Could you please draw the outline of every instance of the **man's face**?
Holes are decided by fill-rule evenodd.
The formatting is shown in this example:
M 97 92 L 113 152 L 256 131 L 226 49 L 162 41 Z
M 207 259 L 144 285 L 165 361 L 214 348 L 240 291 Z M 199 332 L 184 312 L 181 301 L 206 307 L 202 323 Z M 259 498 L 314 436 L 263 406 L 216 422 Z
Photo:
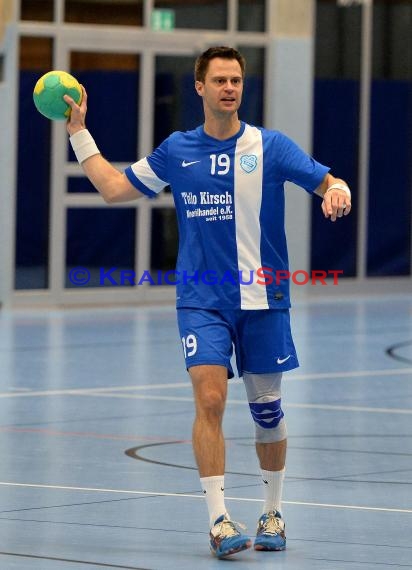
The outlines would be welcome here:
M 205 112 L 210 111 L 214 114 L 220 114 L 224 115 L 236 113 L 241 102 L 243 87 L 243 81 L 241 69 L 238 61 L 234 59 L 214 58 L 209 63 L 204 82 L 196 81 L 195 86 L 197 93 L 203 97 Z

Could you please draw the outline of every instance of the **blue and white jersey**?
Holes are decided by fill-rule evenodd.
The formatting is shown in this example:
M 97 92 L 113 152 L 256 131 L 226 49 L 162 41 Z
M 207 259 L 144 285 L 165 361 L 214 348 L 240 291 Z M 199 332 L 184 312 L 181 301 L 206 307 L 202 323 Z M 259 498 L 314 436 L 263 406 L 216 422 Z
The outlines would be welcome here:
M 252 126 L 242 122 L 239 132 L 231 138 L 221 141 L 206 135 L 203 126 L 189 132 L 174 132 L 151 154 L 128 167 L 125 172 L 129 180 L 141 192 L 152 198 L 167 185 L 171 186 L 177 213 L 179 232 L 179 250 L 176 270 L 177 290 L 177 307 L 191 307 L 208 309 L 244 309 L 249 310 L 290 307 L 289 280 L 283 277 L 288 269 L 288 259 L 284 223 L 285 208 L 284 183 L 290 180 L 311 194 L 319 186 L 329 169 L 314 160 L 282 133 Z

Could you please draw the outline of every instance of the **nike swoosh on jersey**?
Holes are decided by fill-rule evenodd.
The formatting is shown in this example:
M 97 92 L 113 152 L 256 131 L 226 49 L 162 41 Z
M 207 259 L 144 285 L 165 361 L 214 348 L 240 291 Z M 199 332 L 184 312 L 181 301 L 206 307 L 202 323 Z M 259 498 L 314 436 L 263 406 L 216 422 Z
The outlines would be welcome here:
M 184 159 L 181 164 L 182 168 L 183 166 L 184 168 L 200 162 L 202 162 L 199 160 L 188 162 L 187 163 Z
M 276 364 L 282 364 L 288 360 L 291 356 L 291 354 L 288 355 L 288 356 L 282 359 L 278 357 L 276 362 L 278 363 Z

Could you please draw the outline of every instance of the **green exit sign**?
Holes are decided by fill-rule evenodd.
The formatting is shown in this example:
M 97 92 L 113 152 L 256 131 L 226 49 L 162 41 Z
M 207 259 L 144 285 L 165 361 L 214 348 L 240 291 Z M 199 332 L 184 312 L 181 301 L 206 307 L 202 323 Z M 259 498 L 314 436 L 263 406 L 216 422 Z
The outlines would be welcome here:
M 174 29 L 175 25 L 175 14 L 174 10 L 166 9 L 153 9 L 151 17 L 151 26 L 153 30 L 158 31 L 170 31 Z

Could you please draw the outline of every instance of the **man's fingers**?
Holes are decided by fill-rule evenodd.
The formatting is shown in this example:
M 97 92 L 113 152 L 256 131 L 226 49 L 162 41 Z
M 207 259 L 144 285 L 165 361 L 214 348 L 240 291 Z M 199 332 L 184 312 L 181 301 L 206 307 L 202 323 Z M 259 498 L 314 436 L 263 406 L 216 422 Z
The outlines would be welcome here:
M 330 217 L 331 221 L 336 221 L 336 219 L 349 214 L 351 209 L 351 204 L 350 197 L 348 197 L 346 193 L 338 192 L 328 192 L 324 197 L 322 204 L 322 210 L 326 218 Z
M 68 103 L 73 109 L 73 105 L 75 104 L 75 102 L 70 96 L 65 94 L 63 97 L 63 98 L 67 104 Z
M 345 216 L 349 214 L 351 210 L 351 203 L 347 203 L 343 213 L 344 217 Z
M 334 213 L 334 210 L 332 202 L 332 196 L 327 194 L 326 193 L 323 200 L 322 207 L 325 217 L 331 217 L 332 221 L 334 221 L 334 214 L 336 214 L 336 210 Z
M 66 94 L 62 98 L 70 105 L 72 109 L 78 107 L 83 110 L 87 110 L 87 94 L 85 89 L 83 85 L 81 85 L 82 93 L 82 98 L 79 106 L 73 98 Z

